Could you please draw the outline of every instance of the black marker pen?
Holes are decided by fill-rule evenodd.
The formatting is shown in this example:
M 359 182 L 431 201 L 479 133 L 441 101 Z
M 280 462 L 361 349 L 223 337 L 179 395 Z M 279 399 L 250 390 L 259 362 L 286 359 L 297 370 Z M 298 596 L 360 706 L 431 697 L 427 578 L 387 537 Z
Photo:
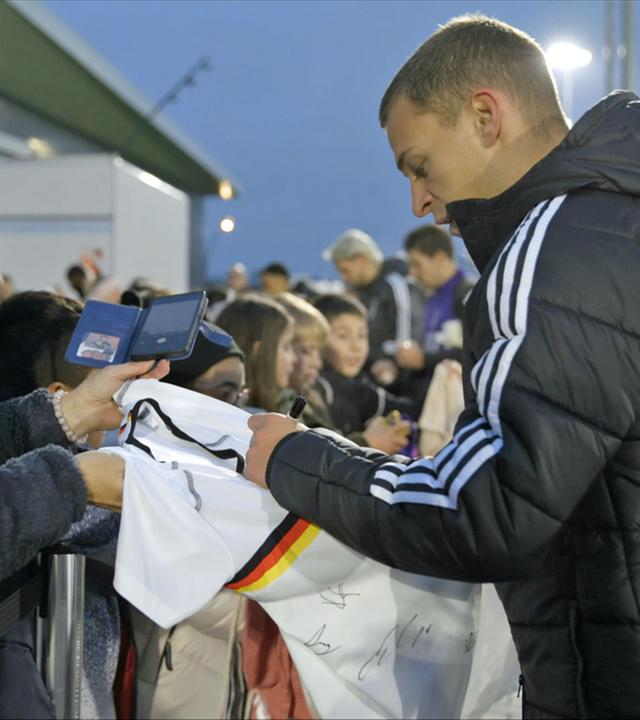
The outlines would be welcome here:
M 299 419 L 307 403 L 307 401 L 305 397 L 299 394 L 294 400 L 288 413 L 288 417 L 295 420 Z

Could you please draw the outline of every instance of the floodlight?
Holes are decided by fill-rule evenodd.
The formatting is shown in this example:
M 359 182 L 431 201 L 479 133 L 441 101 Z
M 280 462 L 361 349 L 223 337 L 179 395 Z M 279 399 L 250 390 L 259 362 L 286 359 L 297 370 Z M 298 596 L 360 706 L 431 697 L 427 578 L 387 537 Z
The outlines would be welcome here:
M 26 144 L 35 155 L 40 158 L 46 158 L 51 156 L 54 154 L 54 150 L 51 144 L 45 140 L 35 137 L 30 137 L 26 140 Z
M 224 200 L 230 200 L 233 196 L 233 188 L 231 184 L 228 180 L 224 179 L 219 182 L 218 191 L 219 197 Z
M 551 45 L 545 53 L 548 61 L 552 67 L 565 71 L 570 71 L 574 69 L 588 65 L 592 59 L 592 53 L 588 50 L 569 42 L 558 42 Z
M 235 228 L 235 219 L 231 216 L 226 216 L 220 221 L 219 226 L 220 230 L 225 233 L 231 233 Z

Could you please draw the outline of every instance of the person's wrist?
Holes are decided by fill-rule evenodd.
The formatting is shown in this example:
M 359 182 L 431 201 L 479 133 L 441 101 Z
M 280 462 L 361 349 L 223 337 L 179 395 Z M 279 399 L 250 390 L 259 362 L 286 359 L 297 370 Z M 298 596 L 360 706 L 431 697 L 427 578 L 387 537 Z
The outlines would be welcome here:
M 68 427 L 70 432 L 78 441 L 82 441 L 88 433 L 95 429 L 91 423 L 89 414 L 86 407 L 78 401 L 73 391 L 69 393 L 58 391 L 54 396 L 54 412 L 57 404 L 61 416 L 56 415 L 67 437 L 71 440 L 73 438 L 65 431 L 65 422 Z M 55 402 L 55 395 L 58 395 L 58 403 Z
M 114 454 L 91 451 L 76 456 L 76 463 L 83 477 L 87 493 L 87 501 L 93 505 L 119 511 L 122 505 L 122 498 L 125 469 L 124 459 Z
M 120 510 L 122 506 L 123 484 L 124 484 L 125 468 L 124 460 L 120 457 L 116 455 L 108 455 L 108 462 L 109 474 L 105 489 L 105 497 L 103 502 L 103 506 L 115 510 Z
M 277 455 L 281 448 L 292 439 L 308 430 L 308 428 L 300 423 L 297 423 L 296 428 L 291 432 L 282 437 L 274 446 L 267 461 L 265 469 L 265 486 L 270 489 L 270 476 L 273 466 L 277 460 Z

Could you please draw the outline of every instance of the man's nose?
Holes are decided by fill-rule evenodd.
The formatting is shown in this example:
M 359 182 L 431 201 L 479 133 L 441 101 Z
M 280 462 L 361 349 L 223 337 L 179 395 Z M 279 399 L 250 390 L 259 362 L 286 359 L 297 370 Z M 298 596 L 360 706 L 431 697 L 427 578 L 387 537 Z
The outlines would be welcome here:
M 423 187 L 418 183 L 412 183 L 411 187 L 412 199 L 412 212 L 418 217 L 424 217 L 430 213 L 433 200 L 433 196 Z

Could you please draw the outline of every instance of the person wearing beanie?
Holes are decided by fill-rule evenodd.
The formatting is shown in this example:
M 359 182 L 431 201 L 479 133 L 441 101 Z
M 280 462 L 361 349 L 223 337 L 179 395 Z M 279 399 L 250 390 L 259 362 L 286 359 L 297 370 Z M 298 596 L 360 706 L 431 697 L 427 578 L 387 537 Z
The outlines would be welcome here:
M 186 388 L 234 405 L 241 404 L 245 385 L 245 377 L 244 354 L 232 337 L 220 328 L 207 321 L 203 321 L 192 353 L 188 358 L 172 362 L 170 372 L 166 378 L 166 382 Z

